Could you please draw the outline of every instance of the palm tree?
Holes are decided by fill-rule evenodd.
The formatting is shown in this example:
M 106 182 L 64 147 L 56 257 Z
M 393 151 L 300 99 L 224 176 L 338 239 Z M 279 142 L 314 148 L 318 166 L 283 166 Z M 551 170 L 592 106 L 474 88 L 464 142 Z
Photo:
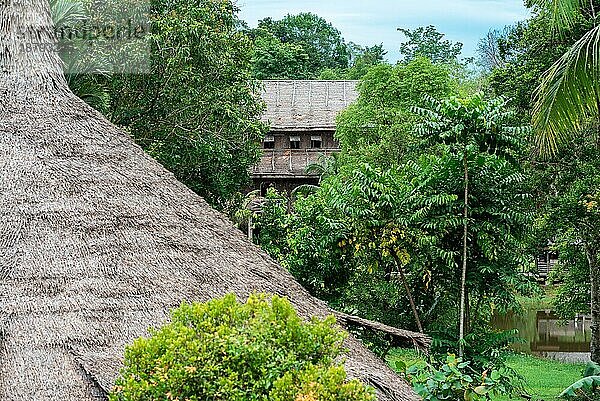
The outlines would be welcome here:
M 534 0 L 533 4 L 550 13 L 553 28 L 558 32 L 571 28 L 584 18 L 592 20 L 593 26 L 543 75 L 542 80 L 535 93 L 535 101 L 533 111 L 533 124 L 537 132 L 536 141 L 540 153 L 546 156 L 556 154 L 560 145 L 566 144 L 575 134 L 581 133 L 586 126 L 596 125 L 596 146 L 600 146 L 600 28 L 598 24 L 597 5 L 594 0 Z M 590 270 L 592 324 L 591 325 L 591 360 L 600 363 L 600 262 L 597 243 L 586 240 L 584 243 Z
M 316 162 L 309 164 L 306 168 L 306 173 L 310 175 L 319 175 L 319 183 L 321 183 L 324 178 L 331 176 L 337 173 L 340 165 L 339 158 L 340 153 L 334 153 L 330 155 L 319 154 Z
M 600 27 L 597 22 L 596 6 L 593 0 L 533 0 L 534 5 L 549 12 L 553 29 L 558 33 L 571 28 L 583 18 L 590 18 L 595 25 L 577 41 L 567 52 L 546 71 L 539 86 L 536 90 L 533 111 L 533 124 L 537 132 L 536 140 L 540 154 L 551 155 L 556 153 L 560 144 L 565 144 L 574 133 L 581 131 L 582 127 L 593 119 L 600 125 Z
M 80 1 L 64 0 L 50 0 L 50 5 L 52 17 L 55 27 L 73 25 L 80 21 L 85 19 L 86 17 L 83 5 Z
M 92 57 L 85 57 L 86 45 L 79 40 L 71 40 L 60 53 L 65 69 L 68 73 L 66 77 L 69 88 L 80 98 L 97 110 L 104 111 L 108 108 L 109 100 L 109 93 L 94 77 L 94 75 L 106 75 L 108 70 L 105 59 L 96 54 Z M 84 23 L 88 18 L 84 5 L 80 0 L 49 0 L 53 23 L 56 29 L 66 28 L 72 29 Z

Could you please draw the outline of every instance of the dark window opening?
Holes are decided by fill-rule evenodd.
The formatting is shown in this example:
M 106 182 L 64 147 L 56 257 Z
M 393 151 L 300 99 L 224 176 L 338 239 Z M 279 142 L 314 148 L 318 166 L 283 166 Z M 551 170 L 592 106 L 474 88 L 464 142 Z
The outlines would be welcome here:
M 263 143 L 264 149 L 274 149 L 275 147 L 275 140 L 274 136 L 270 135 L 267 135 L 265 138 Z
M 316 149 L 320 149 L 322 146 L 322 137 L 320 136 L 312 136 L 311 139 L 311 148 Z
M 301 142 L 300 141 L 300 137 L 298 136 L 294 136 L 296 137 L 290 137 L 290 149 L 300 149 Z

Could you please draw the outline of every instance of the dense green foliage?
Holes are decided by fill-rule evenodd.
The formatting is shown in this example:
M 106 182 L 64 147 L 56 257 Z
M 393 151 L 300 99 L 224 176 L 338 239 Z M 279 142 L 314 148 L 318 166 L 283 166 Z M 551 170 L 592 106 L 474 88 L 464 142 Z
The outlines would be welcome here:
M 398 27 L 398 31 L 405 35 L 406 39 L 400 46 L 400 53 L 404 56 L 404 61 L 408 62 L 420 57 L 425 57 L 437 64 L 444 64 L 456 62 L 462 50 L 463 44 L 458 42 L 456 43 L 444 39 L 444 34 L 437 31 L 436 27 L 431 25 L 426 27 L 420 27 L 413 30 Z
M 254 70 L 257 77 L 261 79 L 313 79 L 318 77 L 324 69 L 345 69 L 349 67 L 350 59 L 349 49 L 339 31 L 331 24 L 319 16 L 312 13 L 301 13 L 297 15 L 288 15 L 280 20 L 266 18 L 260 21 L 256 29 L 250 30 L 249 36 L 254 37 L 256 46 L 254 60 Z
M 202 304 L 184 304 L 173 312 L 171 323 L 152 332 L 150 338 L 140 338 L 126 349 L 125 365 L 110 397 L 111 401 L 127 401 L 164 399 L 171 400 L 206 400 L 223 399 L 235 401 L 264 400 L 288 401 L 303 400 L 326 401 L 374 401 L 373 391 L 356 380 L 348 381 L 344 370 L 336 361 L 343 353 L 342 342 L 345 336 L 336 326 L 332 316 L 323 320 L 315 319 L 306 323 L 299 318 L 288 300 L 262 295 L 251 295 L 245 304 L 239 303 L 233 294 Z
M 254 47 L 252 62 L 253 75 L 258 79 L 309 79 L 314 76 L 314 72 L 310 70 L 309 61 L 309 56 L 302 45 L 295 43 L 291 43 L 283 42 L 272 33 L 262 28 L 258 28 L 252 32 Z
M 487 401 L 495 399 L 499 395 L 519 395 L 523 387 L 514 385 L 513 372 L 505 368 L 501 369 L 489 369 L 479 373 L 471 367 L 469 362 L 465 362 L 453 355 L 448 355 L 443 363 L 433 365 L 425 362 L 417 363 L 399 370 L 404 370 L 407 378 L 417 393 L 426 401 L 460 400 L 471 401 Z
M 498 54 L 498 61 L 490 76 L 490 84 L 498 94 L 505 96 L 517 110 L 523 121 L 530 121 L 530 112 L 533 106 L 532 101 L 534 91 L 540 82 L 542 75 L 581 35 L 590 23 L 583 21 L 569 31 L 563 32 L 559 35 L 550 27 L 547 13 L 536 13 L 530 20 L 516 24 L 497 38 Z
M 373 95 L 366 96 L 389 110 L 397 110 L 412 118 L 411 146 L 404 145 L 392 159 L 380 150 L 386 139 L 373 135 L 372 146 L 363 144 L 371 138 L 342 129 L 340 134 L 344 152 L 337 162 L 337 169 L 322 180 L 321 187 L 307 196 L 299 196 L 288 213 L 288 201 L 272 191 L 264 213 L 258 217 L 258 243 L 291 271 L 313 294 L 325 299 L 338 308 L 390 324 L 420 329 L 419 324 L 441 337 L 438 345 L 442 351 L 456 346 L 456 326 L 457 306 L 460 289 L 460 276 L 463 197 L 463 153 L 467 151 L 467 162 L 471 180 L 472 202 L 470 206 L 469 262 L 472 266 L 467 276 L 471 325 L 479 334 L 469 338 L 480 338 L 494 303 L 503 309 L 518 308 L 514 295 L 518 293 L 530 293 L 536 288 L 518 272 L 526 262 L 523 247 L 531 219 L 528 196 L 523 186 L 524 176 L 516 158 L 524 145 L 526 131 L 507 129 L 503 121 L 511 116 L 503 111 L 503 101 L 486 102 L 479 95 L 466 100 L 453 99 L 435 107 L 438 112 L 421 110 L 422 117 L 410 114 L 409 103 L 400 102 L 391 94 L 387 99 L 379 96 L 404 90 L 410 97 L 411 79 L 399 75 L 404 81 L 387 78 L 395 71 L 411 75 L 400 67 L 377 67 L 368 74 L 360 90 Z M 384 126 L 381 132 L 392 134 L 401 130 Z M 398 86 L 390 88 L 385 80 L 377 82 L 377 77 L 384 77 Z M 441 88 L 451 87 L 447 75 Z M 436 67 L 419 58 L 413 62 Z M 351 108 L 342 115 L 341 120 L 355 111 Z M 418 120 L 425 122 L 421 130 L 416 129 Z M 414 75 L 420 77 L 421 69 L 415 69 Z M 359 101 L 355 108 L 366 107 Z M 360 141 L 357 146 L 351 140 L 355 138 Z M 374 88 L 380 92 L 366 92 Z
M 370 69 L 359 85 L 359 99 L 338 116 L 336 136 L 340 141 L 343 153 L 369 159 L 378 164 L 399 163 L 414 141 L 413 125 L 417 120 L 415 115 L 409 111 L 411 107 L 422 104 L 425 95 L 437 98 L 447 97 L 456 90 L 456 82 L 452 79 L 450 70 L 447 66 L 435 65 L 425 58 L 420 57 L 408 63 L 392 66 L 383 64 Z
M 368 46 L 363 46 L 353 43 L 346 43 L 339 30 L 323 18 L 311 13 L 302 13 L 295 15 L 288 15 L 280 20 L 266 18 L 260 21 L 256 29 L 245 29 L 248 35 L 254 42 L 254 54 L 252 63 L 255 78 L 262 79 L 361 79 L 371 67 L 383 63 L 386 52 L 382 45 Z

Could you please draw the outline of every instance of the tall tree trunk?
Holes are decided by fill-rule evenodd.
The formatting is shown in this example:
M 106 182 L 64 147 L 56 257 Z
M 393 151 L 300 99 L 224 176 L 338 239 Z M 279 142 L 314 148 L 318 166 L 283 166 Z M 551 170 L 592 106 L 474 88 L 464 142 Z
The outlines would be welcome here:
M 590 298 L 591 318 L 591 341 L 590 346 L 591 356 L 591 360 L 596 363 L 600 364 L 600 269 L 598 257 L 598 241 L 590 238 L 585 241 L 585 249 L 590 271 L 591 299 Z M 596 144 L 597 149 L 600 149 L 600 97 L 595 89 L 597 111 Z M 594 9 L 592 2 L 592 11 Z
M 464 326 L 465 326 L 464 330 L 465 334 L 468 334 L 471 330 L 471 318 L 472 314 L 470 302 L 471 297 L 470 295 L 468 286 L 466 286 L 465 293 L 465 322 Z
M 411 291 L 403 271 L 402 265 L 398 257 L 392 249 L 391 251 L 396 264 L 398 273 L 400 277 L 404 287 L 411 306 L 412 311 L 419 331 L 420 333 L 424 333 L 421 322 Z
M 464 353 L 465 323 L 466 313 L 466 286 L 468 239 L 468 207 L 469 185 L 468 162 L 466 149 L 463 156 L 464 174 L 464 189 L 463 230 L 463 247 L 461 281 L 460 309 L 459 312 L 459 356 L 462 357 Z
M 598 251 L 594 243 L 586 243 L 585 245 L 586 255 L 588 260 L 590 272 L 591 294 L 591 345 L 591 360 L 597 363 L 600 363 L 600 265 L 598 261 Z

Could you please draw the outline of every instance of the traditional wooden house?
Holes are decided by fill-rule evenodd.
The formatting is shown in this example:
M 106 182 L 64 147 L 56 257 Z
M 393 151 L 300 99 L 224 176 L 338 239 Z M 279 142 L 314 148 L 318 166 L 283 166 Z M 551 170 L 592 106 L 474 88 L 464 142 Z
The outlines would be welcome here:
M 261 162 L 253 169 L 253 181 L 254 189 L 260 189 L 263 194 L 271 186 L 283 191 L 290 192 L 299 185 L 318 183 L 319 178 L 316 174 L 307 172 L 307 166 L 320 162 L 320 157 L 339 152 L 339 144 L 334 136 L 336 128 L 336 118 L 339 113 L 358 98 L 357 81 L 292 81 L 273 80 L 264 82 L 262 97 L 266 104 L 266 111 L 263 117 L 264 121 L 270 124 L 270 131 L 263 141 L 264 153 Z

